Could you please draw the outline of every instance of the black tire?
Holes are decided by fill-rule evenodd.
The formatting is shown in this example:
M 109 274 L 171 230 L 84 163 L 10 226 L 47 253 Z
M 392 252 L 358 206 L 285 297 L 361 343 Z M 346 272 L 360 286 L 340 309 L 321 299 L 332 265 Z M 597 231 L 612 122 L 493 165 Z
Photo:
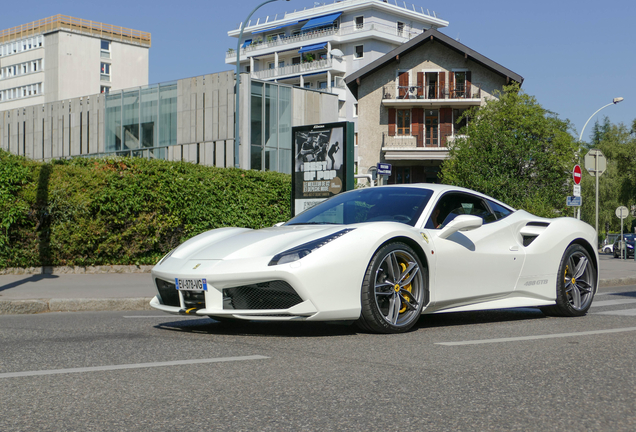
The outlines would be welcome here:
M 570 317 L 581 316 L 585 315 L 590 307 L 597 289 L 597 274 L 596 269 L 590 256 L 586 249 L 580 245 L 576 244 L 572 244 L 566 250 L 561 261 L 557 276 L 557 285 L 556 290 L 557 292 L 556 305 L 542 308 L 542 310 L 546 315 Z
M 358 327 L 365 331 L 380 333 L 400 333 L 405 332 L 412 328 L 419 319 L 422 309 L 429 299 L 427 270 L 413 249 L 404 243 L 394 242 L 384 246 L 377 251 L 368 265 L 361 291 L 361 315 L 357 323 Z

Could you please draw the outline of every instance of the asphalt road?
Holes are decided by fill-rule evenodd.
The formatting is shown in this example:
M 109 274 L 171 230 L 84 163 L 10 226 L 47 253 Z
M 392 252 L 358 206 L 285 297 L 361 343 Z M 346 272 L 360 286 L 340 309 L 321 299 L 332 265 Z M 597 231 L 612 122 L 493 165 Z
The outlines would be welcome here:
M 0 430 L 5 431 L 142 431 L 215 430 L 250 431 L 385 430 L 478 431 L 491 430 L 636 431 L 636 286 L 601 289 L 588 316 L 580 318 L 550 318 L 533 309 L 423 316 L 415 330 L 403 335 L 378 335 L 358 333 L 354 327 L 341 324 L 301 323 L 268 324 L 252 322 L 218 323 L 210 319 L 174 317 L 154 311 L 129 312 L 61 313 L 0 316 Z

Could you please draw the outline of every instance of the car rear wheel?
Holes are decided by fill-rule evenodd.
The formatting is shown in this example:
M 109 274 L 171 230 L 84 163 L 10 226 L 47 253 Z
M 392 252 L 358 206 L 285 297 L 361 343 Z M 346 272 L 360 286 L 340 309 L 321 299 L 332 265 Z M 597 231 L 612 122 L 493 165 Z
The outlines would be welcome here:
M 566 250 L 562 259 L 557 278 L 557 294 L 556 305 L 541 309 L 548 315 L 561 316 L 581 316 L 586 314 L 591 305 L 592 301 L 597 289 L 597 273 L 589 254 L 585 248 L 577 244 L 572 244 Z
M 415 251 L 404 243 L 395 242 L 385 245 L 376 252 L 370 262 L 365 275 L 361 293 L 362 310 L 357 325 L 364 330 L 380 333 L 399 333 L 407 331 L 418 321 L 423 307 L 428 302 L 427 273 Z

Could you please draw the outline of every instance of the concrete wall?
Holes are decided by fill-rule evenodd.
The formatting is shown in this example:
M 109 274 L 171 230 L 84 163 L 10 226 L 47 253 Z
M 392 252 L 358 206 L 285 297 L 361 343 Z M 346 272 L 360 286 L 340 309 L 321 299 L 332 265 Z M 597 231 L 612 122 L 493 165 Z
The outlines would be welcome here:
M 97 155 L 104 152 L 104 142 L 105 94 L 95 94 L 62 101 L 33 105 L 29 107 L 0 111 L 0 148 L 15 154 L 38 160 L 46 160 L 83 155 Z M 168 148 L 167 160 L 181 160 L 218 167 L 234 167 L 234 113 L 235 107 L 234 72 L 228 71 L 219 73 L 183 79 L 177 82 L 177 143 Z M 336 95 L 294 88 L 292 92 L 292 126 L 338 121 L 338 99 Z M 249 107 L 250 95 L 248 74 L 243 74 L 241 89 L 241 137 L 250 137 Z M 249 145 L 245 145 L 241 154 L 241 167 L 249 168 Z M 241 142 L 249 144 L 249 139 L 243 138 Z

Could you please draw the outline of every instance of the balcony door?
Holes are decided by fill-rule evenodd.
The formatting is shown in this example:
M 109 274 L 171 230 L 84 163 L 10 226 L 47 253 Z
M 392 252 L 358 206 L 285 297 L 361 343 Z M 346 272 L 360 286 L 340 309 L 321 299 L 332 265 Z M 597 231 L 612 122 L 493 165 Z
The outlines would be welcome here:
M 425 113 L 425 147 L 438 147 L 439 124 L 438 117 L 438 110 L 427 110 Z

